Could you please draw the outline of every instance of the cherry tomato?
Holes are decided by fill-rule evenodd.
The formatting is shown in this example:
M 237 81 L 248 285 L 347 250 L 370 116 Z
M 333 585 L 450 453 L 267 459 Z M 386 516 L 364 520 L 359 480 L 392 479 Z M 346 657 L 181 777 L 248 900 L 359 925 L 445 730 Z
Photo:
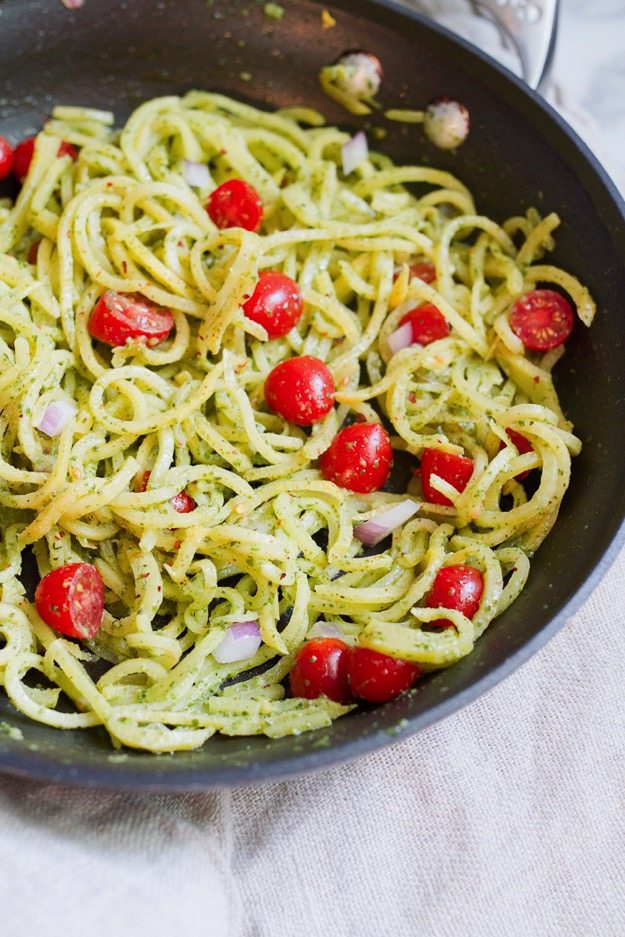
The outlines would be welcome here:
M 182 514 L 189 513 L 195 510 L 196 506 L 197 506 L 194 500 L 183 490 L 172 497 L 170 500 L 171 505 L 177 512 Z
M 402 659 L 398 659 L 364 647 L 357 646 L 350 649 L 347 668 L 349 684 L 353 695 L 370 703 L 382 703 L 395 698 L 413 686 L 421 673 L 421 668 L 416 664 Z
M 441 568 L 436 575 L 432 588 L 426 600 L 428 607 L 439 607 L 452 609 L 460 612 L 470 619 L 475 615 L 479 608 L 483 592 L 484 584 L 482 573 L 476 568 L 465 565 L 456 565 Z M 446 619 L 440 619 L 428 624 L 433 628 L 444 628 L 453 627 L 453 623 Z
M 424 496 L 429 503 L 451 506 L 452 502 L 432 486 L 430 480 L 433 473 L 449 483 L 460 492 L 466 488 L 473 472 L 473 459 L 446 452 L 437 449 L 425 448 L 421 458 L 420 472 L 422 480 Z
M 100 573 L 93 565 L 85 563 L 72 563 L 53 570 L 40 580 L 35 593 L 35 604 L 38 613 L 45 623 L 57 631 L 67 636 L 85 640 L 94 637 L 101 627 L 104 607 L 104 587 Z
M 13 172 L 19 181 L 23 182 L 27 175 L 33 158 L 36 137 L 31 137 L 23 140 L 17 145 L 14 152 L 13 165 Z M 77 149 L 71 144 L 62 140 L 57 151 L 57 156 L 69 155 L 75 161 L 78 155 Z
M 121 346 L 130 340 L 145 340 L 149 346 L 157 345 L 168 336 L 174 324 L 173 316 L 170 311 L 152 304 L 138 294 L 124 294 L 111 291 L 106 291 L 97 302 L 90 317 L 88 329 L 91 336 L 113 347 Z
M 528 350 L 545 351 L 560 346 L 569 338 L 574 326 L 574 312 L 570 303 L 557 292 L 546 289 L 539 289 L 528 292 L 518 299 L 512 308 L 509 321 L 512 330 Z
M 525 437 L 515 430 L 510 429 L 506 429 L 506 433 L 519 452 L 519 454 L 524 454 L 535 451 L 532 445 Z M 529 469 L 518 474 L 515 478 L 518 481 L 522 481 L 526 479 L 530 473 Z M 500 450 L 504 448 L 503 440 L 500 445 Z
M 13 167 L 14 155 L 13 149 L 5 137 L 0 136 L 0 180 L 5 179 L 10 174 Z
M 265 398 L 269 407 L 290 422 L 300 426 L 308 426 L 320 420 L 332 409 L 335 387 L 331 372 L 321 360 L 312 356 L 299 356 L 281 362 L 269 374 L 264 384 Z
M 270 339 L 284 336 L 296 325 L 302 315 L 303 305 L 301 294 L 297 283 L 284 274 L 273 271 L 262 271 L 252 295 L 244 304 L 243 309 L 247 317 L 265 328 Z
M 231 179 L 221 184 L 212 192 L 207 201 L 206 208 L 209 216 L 216 226 L 221 229 L 232 227 L 239 227 L 256 233 L 260 228 L 263 216 L 263 209 L 259 195 L 253 187 L 241 179 Z
M 170 498 L 170 503 L 175 510 L 179 513 L 191 513 L 197 506 L 194 500 L 184 490 Z M 144 471 L 140 478 L 136 489 L 140 492 L 146 491 L 151 473 L 148 471 Z
M 392 449 L 387 433 L 381 425 L 376 423 L 355 423 L 341 430 L 334 438 L 330 446 L 319 458 L 319 468 L 324 479 L 331 481 L 341 487 L 360 493 L 369 493 L 382 487 L 388 478 L 391 469 L 393 454 Z
M 29 248 L 27 256 L 27 260 L 29 264 L 34 265 L 37 263 L 39 249 L 41 242 L 40 240 L 36 240 L 31 243 Z
M 417 261 L 409 264 L 409 277 L 417 277 L 427 284 L 432 284 L 436 279 L 436 267 L 429 261 Z
M 289 678 L 291 693 L 295 696 L 313 699 L 323 695 L 336 702 L 346 704 L 352 702 L 353 698 L 348 684 L 347 667 L 349 648 L 343 641 L 333 638 L 318 638 L 306 642 L 298 651 Z
M 412 327 L 412 341 L 422 345 L 426 345 L 434 341 L 447 337 L 451 331 L 447 321 L 437 307 L 430 303 L 424 303 L 409 311 L 400 321 L 399 326 L 410 323 Z

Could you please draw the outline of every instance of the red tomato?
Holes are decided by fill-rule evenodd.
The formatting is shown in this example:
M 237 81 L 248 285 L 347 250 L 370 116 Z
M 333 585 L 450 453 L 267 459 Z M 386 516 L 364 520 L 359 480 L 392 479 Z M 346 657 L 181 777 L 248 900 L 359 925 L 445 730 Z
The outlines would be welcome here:
M 286 335 L 297 323 L 302 315 L 303 305 L 301 294 L 297 283 L 284 274 L 273 271 L 262 271 L 252 295 L 244 304 L 243 309 L 246 316 L 266 329 L 271 340 Z
M 189 513 L 196 509 L 196 504 L 192 498 L 184 490 L 170 498 L 170 503 L 175 510 L 179 513 Z M 148 471 L 144 471 L 139 480 L 136 488 L 140 492 L 146 491 L 151 473 Z
M 281 362 L 269 374 L 264 384 L 265 398 L 269 407 L 290 422 L 300 426 L 308 426 L 320 420 L 332 409 L 335 387 L 331 373 L 325 364 L 314 356 L 299 356 Z
M 519 452 L 519 454 L 524 454 L 535 451 L 532 445 L 523 435 L 512 429 L 506 429 L 506 433 Z M 527 478 L 531 470 L 527 470 L 520 473 L 515 477 L 517 481 L 522 481 Z M 500 445 L 500 452 L 504 447 L 503 440 Z
M 510 327 L 528 350 L 545 351 L 560 346 L 569 338 L 574 326 L 574 311 L 570 303 L 557 292 L 546 289 L 537 289 L 526 293 L 515 302 L 510 314 Z
M 13 167 L 14 155 L 13 149 L 5 137 L 0 136 L 0 181 L 9 175 Z
M 104 587 L 100 573 L 93 565 L 85 563 L 72 563 L 53 570 L 40 580 L 35 593 L 35 603 L 38 614 L 50 627 L 67 636 L 85 640 L 94 637 L 101 627 L 104 607 Z
M 241 179 L 231 179 L 221 184 L 212 192 L 207 201 L 206 208 L 209 216 L 216 226 L 221 229 L 232 227 L 239 227 L 256 233 L 260 228 L 263 216 L 263 209 L 259 195 L 253 187 Z
M 27 256 L 27 260 L 29 264 L 34 265 L 37 263 L 39 249 L 41 242 L 40 240 L 36 240 L 31 243 L 29 248 Z
M 166 339 L 174 325 L 173 317 L 170 311 L 152 304 L 138 294 L 123 294 L 108 290 L 102 295 L 96 304 L 91 315 L 88 328 L 91 336 L 113 347 L 121 346 L 130 340 L 146 340 L 148 345 L 154 346 Z
M 424 496 L 429 503 L 451 506 L 452 502 L 445 496 L 432 487 L 430 480 L 431 475 L 435 474 L 452 485 L 460 492 L 466 488 L 473 472 L 473 459 L 445 452 L 441 450 L 425 448 L 421 458 L 420 471 L 422 480 Z
M 409 277 L 417 277 L 427 284 L 432 284 L 436 279 L 436 268 L 430 261 L 417 261 L 409 264 Z
M 482 573 L 476 568 L 465 565 L 455 565 L 441 568 L 436 575 L 432 588 L 426 600 L 428 607 L 441 607 L 459 611 L 471 620 L 479 608 L 483 592 L 484 583 Z M 453 627 L 453 623 L 446 619 L 440 619 L 430 623 L 430 627 L 439 628 Z
M 413 686 L 421 673 L 421 668 L 416 664 L 405 660 L 392 657 L 364 647 L 354 647 L 349 651 L 348 668 L 348 678 L 352 693 L 357 697 L 371 703 L 382 703 L 395 698 Z
M 23 182 L 27 175 L 33 158 L 35 142 L 36 137 L 31 137 L 23 140 L 17 145 L 14 152 L 13 165 L 13 172 L 19 181 Z M 77 149 L 71 144 L 61 140 L 56 156 L 70 155 L 72 160 L 76 160 L 78 155 Z
M 183 490 L 172 497 L 170 500 L 171 505 L 177 512 L 182 514 L 189 513 L 195 510 L 196 504 L 194 500 Z
M 74 145 L 65 141 L 61 141 L 57 153 L 58 157 L 65 155 L 69 155 L 74 162 L 78 157 L 78 151 Z
M 13 162 L 13 173 L 21 183 L 24 180 L 28 172 L 34 151 L 35 137 L 31 137 L 23 140 L 15 147 Z
M 409 311 L 399 322 L 400 327 L 409 322 L 412 327 L 412 341 L 422 345 L 426 345 L 434 341 L 447 337 L 451 331 L 447 321 L 437 307 L 430 303 L 424 303 Z
M 392 449 L 387 433 L 381 425 L 376 423 L 355 423 L 341 430 L 334 438 L 330 446 L 319 458 L 319 468 L 324 479 L 331 481 L 341 487 L 360 493 L 369 493 L 382 487 L 388 478 L 391 469 L 393 454 Z
M 348 684 L 347 667 L 349 648 L 343 641 L 333 638 L 318 638 L 306 642 L 298 651 L 289 677 L 291 693 L 295 696 L 313 699 L 323 695 L 336 702 L 346 704 L 352 702 L 353 698 Z

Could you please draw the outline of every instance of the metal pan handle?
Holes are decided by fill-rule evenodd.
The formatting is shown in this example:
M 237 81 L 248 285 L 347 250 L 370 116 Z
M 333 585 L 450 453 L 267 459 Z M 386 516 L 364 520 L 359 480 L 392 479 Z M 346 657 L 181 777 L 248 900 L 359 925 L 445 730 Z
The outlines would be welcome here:
M 558 16 L 559 0 L 471 0 L 471 4 L 475 11 L 489 17 L 513 44 L 520 59 L 524 79 L 531 88 L 538 89 L 548 71 L 555 43 Z

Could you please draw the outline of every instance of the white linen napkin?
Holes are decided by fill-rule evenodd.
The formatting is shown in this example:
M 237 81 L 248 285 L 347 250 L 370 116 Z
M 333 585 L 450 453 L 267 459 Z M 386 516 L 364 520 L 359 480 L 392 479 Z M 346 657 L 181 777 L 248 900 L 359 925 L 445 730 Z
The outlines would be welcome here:
M 0 933 L 70 937 L 273 937 L 561 937 L 619 937 L 625 933 L 625 784 L 625 719 L 622 713 L 625 551 L 583 608 L 548 646 L 502 684 L 441 724 L 356 762 L 306 777 L 253 789 L 190 795 L 129 794 L 84 790 L 0 776 Z M 621 3 L 602 0 L 592 5 L 566 0 L 551 96 L 596 150 L 602 142 L 614 175 L 625 188 L 622 142 L 625 122 L 623 62 L 625 14 Z M 448 2 L 431 3 L 433 14 L 451 10 Z M 461 25 L 465 36 L 475 20 Z M 596 123 L 586 112 L 591 103 Z

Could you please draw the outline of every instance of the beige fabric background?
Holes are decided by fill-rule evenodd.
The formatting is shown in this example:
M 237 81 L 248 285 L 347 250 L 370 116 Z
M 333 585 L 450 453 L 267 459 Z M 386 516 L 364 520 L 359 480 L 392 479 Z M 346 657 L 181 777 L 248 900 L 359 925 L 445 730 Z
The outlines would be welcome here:
M 174 796 L 90 792 L 0 776 L 0 934 L 57 937 L 286 937 L 592 937 L 625 936 L 625 742 L 623 638 L 625 631 L 625 551 L 582 610 L 545 649 L 497 688 L 445 722 L 377 754 L 319 774 L 251 790 Z M 581 0 L 566 0 L 553 98 L 579 109 L 586 102 L 579 73 L 606 59 L 607 90 L 625 89 L 622 70 L 625 18 L 621 3 L 599 0 L 586 20 Z M 625 109 L 621 118 L 601 122 L 601 134 L 583 112 L 573 118 L 597 149 L 605 148 L 614 175 L 625 181 L 622 145 L 625 141 Z M 602 102 L 594 114 L 611 116 L 610 101 Z M 610 18 L 622 14 L 614 28 Z

